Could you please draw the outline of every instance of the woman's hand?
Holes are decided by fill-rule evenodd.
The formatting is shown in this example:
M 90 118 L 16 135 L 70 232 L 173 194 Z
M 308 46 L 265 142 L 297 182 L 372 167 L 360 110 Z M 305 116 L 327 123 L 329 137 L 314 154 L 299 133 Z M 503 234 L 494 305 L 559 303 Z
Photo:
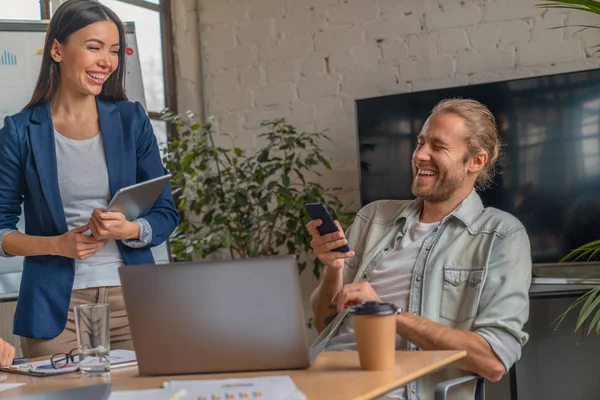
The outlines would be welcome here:
M 10 344 L 4 340 L 0 339 L 0 366 L 4 367 L 12 365 L 15 357 L 15 348 Z
M 88 224 L 94 238 L 98 240 L 115 240 L 138 239 L 140 227 L 138 223 L 127 221 L 124 215 L 119 212 L 108 212 L 102 209 L 94 209 L 92 215 Z
M 90 229 L 89 224 L 85 225 L 71 230 L 64 234 L 57 237 L 56 250 L 56 254 L 62 256 L 79 260 L 85 259 L 93 255 L 98 251 L 106 244 L 106 240 L 100 240 L 88 235 L 83 234 Z

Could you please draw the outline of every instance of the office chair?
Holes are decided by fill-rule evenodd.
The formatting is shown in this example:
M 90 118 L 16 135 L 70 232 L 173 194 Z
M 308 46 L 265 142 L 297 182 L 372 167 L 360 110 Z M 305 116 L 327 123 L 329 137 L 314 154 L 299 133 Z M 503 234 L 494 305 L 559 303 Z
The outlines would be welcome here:
M 447 400 L 447 393 L 449 388 L 475 379 L 477 380 L 474 400 L 485 400 L 485 379 L 479 376 L 475 375 L 469 375 L 461 377 L 438 383 L 436 386 L 434 394 L 434 400 Z

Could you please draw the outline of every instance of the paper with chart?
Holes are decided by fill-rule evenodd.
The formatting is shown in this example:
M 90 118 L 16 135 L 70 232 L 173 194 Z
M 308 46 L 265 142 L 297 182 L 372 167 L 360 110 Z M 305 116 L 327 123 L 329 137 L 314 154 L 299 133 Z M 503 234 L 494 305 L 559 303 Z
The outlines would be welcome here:
M 163 382 L 163 388 L 159 389 L 112 391 L 109 400 L 134 400 L 142 398 L 146 400 L 249 400 L 306 400 L 306 396 L 297 388 L 293 380 L 288 376 L 270 376 L 264 377 L 241 379 L 199 380 L 180 380 Z
M 237 379 L 206 380 L 184 381 L 169 381 L 164 383 L 165 389 L 181 389 L 186 391 L 192 398 L 200 400 L 240 400 L 249 399 L 272 400 L 306 400 L 306 396 L 297 388 L 293 380 L 288 376 L 268 376 L 255 378 Z
M 181 389 L 169 389 L 161 388 L 159 389 L 133 390 L 121 391 L 113 391 L 108 399 L 109 400 L 140 400 L 138 399 L 149 400 L 197 400 L 191 396 L 187 396 L 187 392 L 183 393 Z

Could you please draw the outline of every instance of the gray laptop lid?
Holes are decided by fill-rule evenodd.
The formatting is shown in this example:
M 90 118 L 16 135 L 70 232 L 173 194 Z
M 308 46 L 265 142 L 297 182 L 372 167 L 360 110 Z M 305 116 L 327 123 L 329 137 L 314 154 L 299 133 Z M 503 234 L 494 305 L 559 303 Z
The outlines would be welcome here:
M 108 400 L 112 390 L 112 383 L 104 383 L 102 384 L 97 384 L 78 387 L 57 391 L 24 396 L 18 398 L 22 400 L 79 400 L 83 399 L 90 400 Z
M 119 269 L 129 322 L 140 373 L 148 375 L 166 374 L 201 373 L 305 368 L 309 366 L 308 345 L 296 259 L 292 256 L 275 256 L 266 258 L 143 266 L 126 266 Z

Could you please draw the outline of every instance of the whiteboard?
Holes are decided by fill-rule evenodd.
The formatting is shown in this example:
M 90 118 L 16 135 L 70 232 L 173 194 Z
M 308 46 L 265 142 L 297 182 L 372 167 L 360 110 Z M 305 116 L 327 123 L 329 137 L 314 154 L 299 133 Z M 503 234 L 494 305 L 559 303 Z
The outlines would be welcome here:
M 17 113 L 25 106 L 33 93 L 40 68 L 46 31 L 48 26 L 48 21 L 26 21 L 0 20 L 0 129 L 3 125 L 5 116 Z M 126 58 L 125 90 L 128 98 L 133 101 L 138 101 L 146 108 L 137 42 L 134 22 L 125 22 L 127 47 Z M 4 258 L 0 257 L 0 295 L 4 293 L 12 293 L 18 291 L 23 258 L 19 257 Z M 166 242 L 152 249 L 155 260 L 158 264 L 170 263 L 168 244 Z M 17 226 L 20 232 L 24 232 L 23 212 Z

